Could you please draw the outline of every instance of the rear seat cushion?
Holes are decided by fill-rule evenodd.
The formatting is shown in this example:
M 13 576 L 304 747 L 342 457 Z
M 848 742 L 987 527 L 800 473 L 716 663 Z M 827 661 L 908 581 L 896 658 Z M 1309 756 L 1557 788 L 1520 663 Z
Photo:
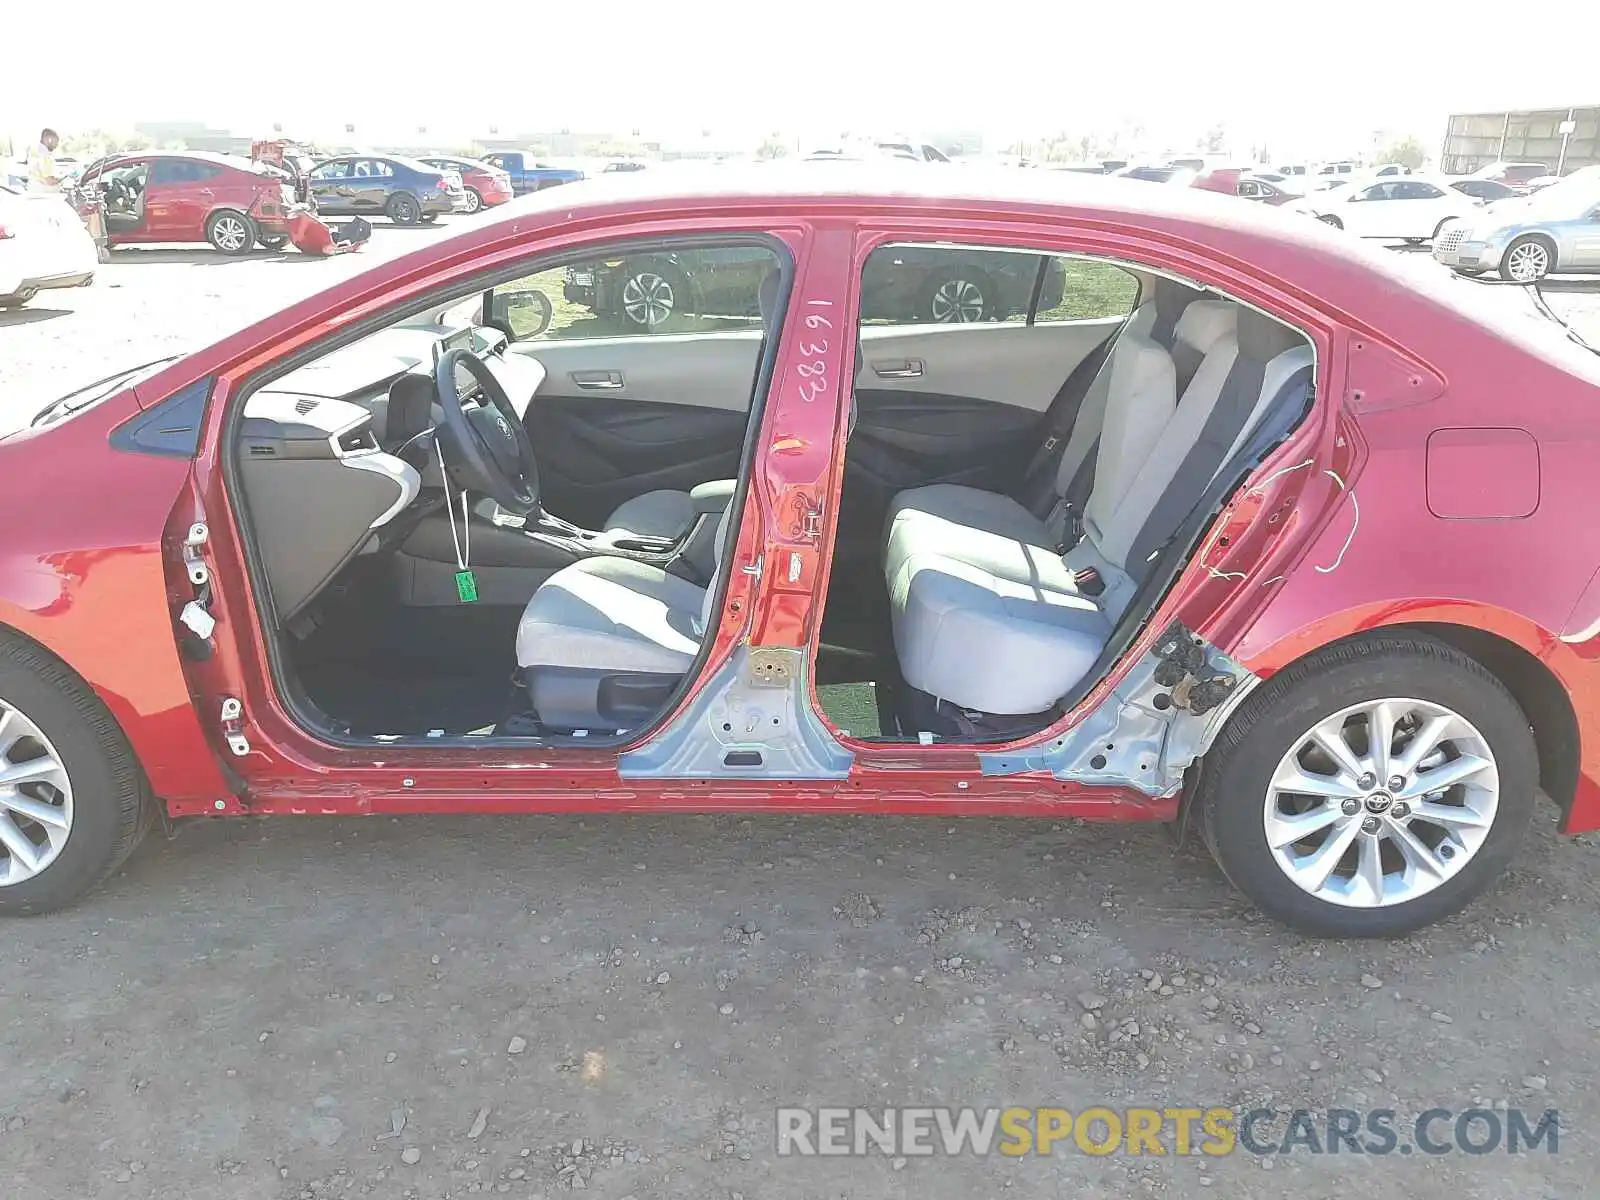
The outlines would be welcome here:
M 1111 629 L 1089 598 L 1009 582 L 973 566 L 932 552 L 908 555 L 888 580 L 897 657 L 906 683 L 926 693 L 984 713 L 1015 715 L 1045 712 L 1092 668 Z

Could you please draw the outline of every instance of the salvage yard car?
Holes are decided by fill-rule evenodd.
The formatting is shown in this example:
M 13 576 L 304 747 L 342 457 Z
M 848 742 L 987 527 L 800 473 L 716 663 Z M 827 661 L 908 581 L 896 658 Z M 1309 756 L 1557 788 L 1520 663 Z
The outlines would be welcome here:
M 533 201 L 339 283 L 193 355 L 132 368 L 55 402 L 0 445 L 0 510 L 31 514 L 0 529 L 0 911 L 30 914 L 65 905 L 116 868 L 156 816 L 734 810 L 995 814 L 1174 822 L 1203 838 L 1227 877 L 1268 915 L 1318 935 L 1395 935 L 1458 911 L 1502 873 L 1543 793 L 1569 833 L 1600 828 L 1600 484 L 1600 362 L 1546 318 L 1505 312 L 1509 294 L 1462 283 L 1275 210 L 1188 190 L 1044 174 L 766 167 L 733 176 L 642 172 Z M 572 262 L 717 249 L 765 254 L 757 320 L 736 330 L 711 322 L 664 335 L 520 338 L 485 321 L 506 294 Z M 1007 322 L 864 321 L 865 283 L 884 259 L 980 253 L 1060 265 L 1064 305 Z
M 1346 230 L 1360 237 L 1421 243 L 1435 238 L 1448 221 L 1475 212 L 1479 201 L 1449 186 L 1449 180 L 1413 175 L 1353 181 L 1349 186 L 1335 190 L 1313 192 L 1284 206 L 1285 210 L 1307 213 L 1338 229 Z
M 91 285 L 98 265 L 97 245 L 74 210 L 58 195 L 26 195 L 0 185 L 0 309 L 20 308 L 44 290 Z
M 1561 184 L 1523 199 L 1506 200 L 1448 225 L 1434 243 L 1433 258 L 1465 276 L 1497 271 L 1504 280 L 1531 284 L 1551 273 L 1600 274 L 1600 180 Z
M 233 156 L 199 152 L 118 154 L 96 161 L 84 172 L 83 185 L 103 196 L 108 240 L 112 248 L 127 244 L 204 242 L 226 255 L 249 254 L 257 244 L 276 250 L 288 243 L 290 210 L 297 200 L 292 186 L 271 167 Z
M 420 160 L 424 165 L 444 171 L 454 171 L 461 182 L 463 193 L 462 211 L 475 213 L 486 207 L 493 207 L 510 201 L 514 195 L 509 176 L 506 172 L 490 164 L 472 159 L 453 156 L 430 156 Z
M 398 156 L 354 155 L 333 158 L 319 163 L 307 173 L 317 210 L 323 214 L 366 217 L 385 216 L 394 224 L 404 226 L 435 222 L 438 216 L 469 207 L 459 175 L 453 170 L 428 166 L 421 162 Z

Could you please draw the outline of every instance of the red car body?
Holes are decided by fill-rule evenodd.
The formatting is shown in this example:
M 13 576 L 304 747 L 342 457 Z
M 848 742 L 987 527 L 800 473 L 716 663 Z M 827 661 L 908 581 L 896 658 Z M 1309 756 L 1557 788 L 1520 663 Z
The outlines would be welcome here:
M 480 161 L 450 156 L 422 158 L 421 162 L 443 169 L 454 169 L 460 174 L 463 186 L 469 197 L 476 195 L 478 208 L 494 207 L 508 202 L 515 197 L 509 175 L 501 169 Z M 469 203 L 469 210 L 474 210 Z
M 838 504 L 850 371 L 848 347 L 810 345 L 802 311 L 855 312 L 862 264 L 873 247 L 910 231 L 927 239 L 1098 254 L 1180 273 L 1292 322 L 1315 342 L 1318 371 L 1313 412 L 1228 500 L 1164 600 L 1115 668 L 1060 722 L 1006 753 L 1042 746 L 1095 710 L 1173 619 L 1266 678 L 1328 644 L 1371 630 L 1427 630 L 1466 648 L 1506 683 L 1538 731 L 1543 789 L 1560 804 L 1567 832 L 1600 828 L 1600 474 L 1600 372 L 1509 324 L 1495 337 L 1440 290 L 1419 285 L 1407 268 L 1310 223 L 1182 190 L 1014 180 L 978 197 L 951 175 L 840 182 L 764 170 L 739 189 L 667 191 L 651 180 L 552 196 L 358 275 L 191 356 L 169 363 L 68 419 L 0 440 L 0 510 L 30 514 L 0 531 L 0 622 L 66 662 L 108 705 L 169 815 L 654 810 L 766 810 L 995 814 L 1172 819 L 1181 798 L 1059 779 L 1042 767 L 987 773 L 973 745 L 874 745 L 829 728 L 855 756 L 847 780 L 639 779 L 620 775 L 616 748 L 350 747 L 319 740 L 295 722 L 275 691 L 236 509 L 220 460 L 225 414 L 246 380 L 267 365 L 469 276 L 622 238 L 760 231 L 783 240 L 797 265 L 726 593 L 705 667 L 674 710 L 682 715 L 740 643 L 815 651 Z M 173 620 L 191 590 L 184 566 L 184 538 L 196 521 L 207 523 L 216 651 L 200 662 L 180 657 Z M 193 456 L 118 449 L 119 428 L 187 388 L 199 449 Z M 221 712 L 236 699 L 248 754 L 228 753 Z M 832 381 L 821 399 L 800 381 L 820 374 Z M 745 571 L 759 559 L 790 570 Z
M 220 212 L 233 211 L 249 217 L 259 235 L 269 239 L 288 238 L 290 207 L 294 202 L 293 189 L 277 177 L 251 167 L 247 161 L 222 155 L 188 152 L 118 155 L 94 164 L 84 175 L 84 184 L 92 186 L 110 175 L 143 165 L 146 169 L 142 217 L 135 224 L 111 218 L 108 233 L 110 245 L 150 243 L 207 242 L 212 218 Z

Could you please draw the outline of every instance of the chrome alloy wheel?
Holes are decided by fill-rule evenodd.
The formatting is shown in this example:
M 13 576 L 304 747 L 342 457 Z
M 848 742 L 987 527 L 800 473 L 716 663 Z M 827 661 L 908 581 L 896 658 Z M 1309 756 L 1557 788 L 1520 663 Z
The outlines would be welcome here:
M 1456 876 L 1482 847 L 1495 821 L 1500 796 L 1498 768 L 1487 740 L 1469 721 L 1442 705 L 1416 699 L 1390 698 L 1350 706 L 1319 722 L 1295 741 L 1273 773 L 1263 808 L 1265 837 L 1278 866 L 1298 886 L 1318 899 L 1348 907 L 1387 907 L 1412 901 Z
M 73 821 L 73 806 L 70 780 L 57 752 L 43 732 L 19 710 L 0 698 L 0 887 L 15 885 L 40 873 L 55 861 L 68 841 Z
M 231 215 L 222 215 L 215 220 L 213 227 L 213 235 L 218 247 L 228 253 L 237 253 L 248 244 L 248 231 L 242 219 Z
M 1540 241 L 1525 241 L 1512 249 L 1507 260 L 1507 272 L 1512 280 L 1519 282 L 1532 282 L 1542 278 L 1549 272 L 1551 263 L 1549 248 Z
M 962 279 L 950 279 L 940 284 L 931 297 L 930 306 L 930 315 L 933 321 L 941 323 L 969 323 L 983 320 L 986 314 L 987 306 L 981 287 L 973 281 Z
M 622 305 L 627 318 L 636 325 L 653 327 L 667 320 L 674 313 L 676 297 L 671 282 L 660 275 L 650 272 L 641 272 L 626 279 L 622 291 Z

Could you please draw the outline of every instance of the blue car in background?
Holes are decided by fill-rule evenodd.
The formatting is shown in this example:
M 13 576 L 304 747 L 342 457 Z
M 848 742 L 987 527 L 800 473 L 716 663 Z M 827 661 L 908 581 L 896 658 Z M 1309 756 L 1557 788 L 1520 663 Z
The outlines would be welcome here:
M 312 196 L 320 214 L 339 216 L 385 216 L 398 226 L 433 222 L 440 214 L 466 209 L 466 196 L 458 175 L 408 158 L 388 155 L 348 155 L 319 162 L 308 173 Z
M 482 156 L 484 161 L 506 172 L 510 178 L 514 194 L 521 195 L 584 179 L 584 171 L 574 168 L 556 166 L 532 154 L 519 151 L 498 151 Z

